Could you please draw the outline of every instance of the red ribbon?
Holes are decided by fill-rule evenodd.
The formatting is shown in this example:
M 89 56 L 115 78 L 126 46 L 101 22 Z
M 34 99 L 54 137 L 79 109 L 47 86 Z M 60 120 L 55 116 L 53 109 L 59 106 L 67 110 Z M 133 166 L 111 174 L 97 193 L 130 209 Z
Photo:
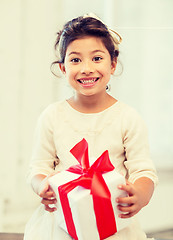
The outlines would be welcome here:
M 117 232 L 116 223 L 111 201 L 111 195 L 109 190 L 102 176 L 102 174 L 113 170 L 114 168 L 110 161 L 108 152 L 107 150 L 95 161 L 91 167 L 89 166 L 88 149 L 88 144 L 85 139 L 82 140 L 72 148 L 70 152 L 72 153 L 74 157 L 78 160 L 79 164 L 71 167 L 67 171 L 82 175 L 80 177 L 65 184 L 58 187 L 60 198 L 61 203 L 67 228 L 69 234 L 76 240 L 78 240 L 75 227 L 73 220 L 72 214 L 68 199 L 67 194 L 77 186 L 81 186 L 92 191 L 89 193 L 92 194 L 93 200 L 94 210 L 96 218 L 96 222 L 99 235 L 101 240 L 106 238 L 112 235 Z

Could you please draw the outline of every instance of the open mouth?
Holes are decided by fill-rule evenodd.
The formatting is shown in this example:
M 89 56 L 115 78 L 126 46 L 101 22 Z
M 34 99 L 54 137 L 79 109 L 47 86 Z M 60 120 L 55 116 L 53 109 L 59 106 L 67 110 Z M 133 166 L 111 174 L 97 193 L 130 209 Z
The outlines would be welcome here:
M 78 82 L 85 85 L 86 83 L 86 85 L 95 83 L 95 82 L 99 80 L 99 76 L 98 78 L 89 78 L 85 79 L 87 78 L 79 79 L 77 80 Z

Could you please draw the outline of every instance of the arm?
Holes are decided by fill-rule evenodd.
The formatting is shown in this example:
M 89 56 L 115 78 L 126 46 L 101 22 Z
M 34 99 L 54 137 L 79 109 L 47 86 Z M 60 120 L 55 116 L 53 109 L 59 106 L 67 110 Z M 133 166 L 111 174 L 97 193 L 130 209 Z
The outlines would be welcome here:
M 149 149 L 147 129 L 145 123 L 137 113 L 133 110 L 128 110 L 130 111 L 126 111 L 126 116 L 123 121 L 123 126 L 122 130 L 123 134 L 123 139 L 125 154 L 125 158 L 124 165 L 127 171 L 126 177 L 128 180 L 126 185 L 119 186 L 119 188 L 127 192 L 128 197 L 122 198 L 118 198 L 117 201 L 119 204 L 117 208 L 123 212 L 119 216 L 123 218 L 128 218 L 133 216 L 139 212 L 142 208 L 148 204 L 152 195 L 154 190 L 154 186 L 157 182 L 157 177 L 155 168 L 150 158 L 150 153 Z M 120 205 L 123 204 L 124 206 Z
M 53 208 L 49 207 L 49 204 L 55 204 L 57 202 L 55 193 L 54 192 L 50 187 L 49 182 L 48 184 L 48 179 L 50 176 L 46 177 L 48 176 L 41 174 L 37 174 L 39 175 L 36 175 L 32 178 L 31 185 L 35 193 L 42 199 L 41 202 L 45 206 L 45 210 L 51 212 L 56 211 L 56 209 L 54 206 Z
M 119 205 L 118 204 L 118 209 L 123 212 L 120 215 L 121 218 L 128 218 L 133 216 L 139 212 L 142 208 L 148 204 L 152 196 L 154 189 L 154 184 L 151 179 L 150 179 L 146 177 L 141 177 L 134 182 L 134 184 L 127 182 L 127 185 L 120 185 L 118 188 L 127 192 L 128 196 L 128 197 L 121 198 L 117 198 L 116 200 Z M 126 206 L 120 205 L 122 204 L 128 205 Z
M 56 202 L 55 195 L 48 183 L 48 179 L 51 175 L 55 173 L 54 168 L 54 163 L 57 159 L 56 152 L 53 135 L 54 129 L 53 125 L 54 121 L 54 108 L 50 107 L 49 107 L 42 113 L 38 121 L 34 137 L 34 145 L 31 162 L 30 163 L 30 168 L 28 176 L 28 182 L 32 184 L 31 185 L 34 191 L 41 199 L 41 203 L 45 205 L 45 210 L 51 212 L 56 210 L 56 208 L 51 208 L 50 209 L 49 204 L 55 204 Z

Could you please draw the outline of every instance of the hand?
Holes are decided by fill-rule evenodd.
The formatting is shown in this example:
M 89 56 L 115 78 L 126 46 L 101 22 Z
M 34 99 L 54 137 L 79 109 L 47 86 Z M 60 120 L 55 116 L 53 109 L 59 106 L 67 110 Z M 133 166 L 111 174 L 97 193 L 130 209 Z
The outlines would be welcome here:
M 53 204 L 57 203 L 56 196 L 54 192 L 51 188 L 48 182 L 48 178 L 51 176 L 47 177 L 43 179 L 39 188 L 38 195 L 42 198 L 41 203 L 44 204 L 45 208 L 46 211 L 53 212 L 57 210 L 57 208 L 55 207 L 50 207 L 49 204 Z
M 120 211 L 122 211 L 122 214 L 119 215 L 119 217 L 124 218 L 129 218 L 133 216 L 138 213 L 141 209 L 143 207 L 147 204 L 144 203 L 143 195 L 140 187 L 136 186 L 133 184 L 127 181 L 126 185 L 119 185 L 118 188 L 119 189 L 126 191 L 128 195 L 127 197 L 117 198 L 116 201 L 118 204 L 118 206 L 117 206 Z

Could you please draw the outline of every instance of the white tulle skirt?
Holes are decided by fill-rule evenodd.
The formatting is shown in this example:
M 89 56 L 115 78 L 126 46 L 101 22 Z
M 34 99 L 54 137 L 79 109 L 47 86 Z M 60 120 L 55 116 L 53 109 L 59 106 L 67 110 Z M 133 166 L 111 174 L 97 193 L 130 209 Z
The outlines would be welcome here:
M 43 204 L 36 209 L 36 210 L 27 224 L 25 230 L 24 236 L 24 240 L 70 240 L 72 239 L 69 234 L 68 234 L 63 230 L 59 227 L 59 219 L 61 218 L 58 210 L 52 213 L 46 211 L 45 212 Z M 130 225 L 126 228 L 120 231 L 114 235 L 106 239 L 109 240 L 144 240 L 149 239 L 145 236 L 147 235 L 142 231 L 136 218 L 132 218 L 132 221 Z M 151 237 L 150 240 L 152 240 Z

